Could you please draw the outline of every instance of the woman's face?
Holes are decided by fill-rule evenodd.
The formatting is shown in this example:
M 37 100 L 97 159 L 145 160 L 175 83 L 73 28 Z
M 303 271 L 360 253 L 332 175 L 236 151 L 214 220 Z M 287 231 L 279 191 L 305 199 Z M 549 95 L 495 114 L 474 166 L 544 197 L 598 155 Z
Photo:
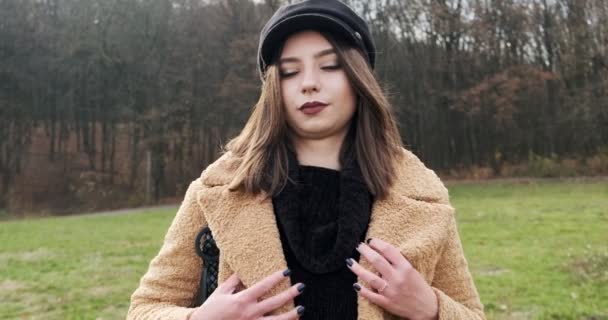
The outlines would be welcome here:
M 356 108 L 356 97 L 345 73 L 339 63 L 337 54 L 333 50 L 332 45 L 317 31 L 304 31 L 292 35 L 286 40 L 279 61 L 280 83 L 282 96 L 288 124 L 295 139 L 319 139 L 345 136 Z M 306 106 L 305 103 L 312 103 L 313 107 Z

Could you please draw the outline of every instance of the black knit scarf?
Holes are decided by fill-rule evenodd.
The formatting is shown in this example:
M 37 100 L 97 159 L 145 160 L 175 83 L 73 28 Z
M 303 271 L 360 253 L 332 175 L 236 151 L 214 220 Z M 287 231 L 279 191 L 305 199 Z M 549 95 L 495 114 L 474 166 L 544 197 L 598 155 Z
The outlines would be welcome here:
M 340 173 L 340 188 L 337 219 L 337 234 L 324 236 L 323 238 L 336 239 L 334 243 L 323 244 L 324 250 L 315 250 L 304 244 L 304 233 L 308 232 L 307 226 L 300 223 L 305 220 L 302 215 L 308 214 L 301 209 L 299 194 L 303 186 L 293 182 L 299 182 L 299 165 L 294 151 L 288 151 L 289 164 L 288 168 L 290 180 L 279 194 L 273 198 L 275 214 L 286 236 L 288 243 L 299 263 L 306 269 L 312 273 L 320 274 L 335 271 L 345 266 L 345 258 L 351 257 L 355 248 L 360 241 L 367 229 L 371 213 L 373 197 L 369 191 L 354 156 L 348 156 Z M 336 232 L 336 228 L 330 228 L 328 232 Z

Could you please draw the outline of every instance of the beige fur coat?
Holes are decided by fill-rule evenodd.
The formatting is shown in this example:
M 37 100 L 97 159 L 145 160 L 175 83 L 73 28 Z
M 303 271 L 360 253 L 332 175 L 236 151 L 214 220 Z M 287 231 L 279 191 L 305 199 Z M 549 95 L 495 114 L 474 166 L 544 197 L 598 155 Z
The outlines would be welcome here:
M 132 296 L 127 319 L 188 320 L 195 309 L 191 307 L 198 289 L 202 264 L 194 249 L 195 235 L 206 225 L 210 226 L 220 250 L 219 277 L 220 284 L 234 272 L 238 273 L 245 287 L 250 286 L 274 272 L 287 268 L 273 211 L 272 199 L 226 190 L 239 161 L 228 152 L 202 172 L 202 176 L 191 183 L 183 201 L 166 235 L 160 252 L 150 263 L 149 268 Z M 433 171 L 429 169 L 412 153 L 404 149 L 405 159 L 398 169 L 398 178 L 385 199 L 374 202 L 366 238 L 379 238 L 397 247 L 435 291 L 439 302 L 439 319 L 485 319 L 482 306 L 464 256 L 447 190 Z M 397 319 L 379 307 L 358 296 L 358 320 Z M 289 281 L 284 281 L 265 296 L 268 297 L 276 294 L 290 287 Z M 294 308 L 293 301 L 276 312 L 284 312 Z M 368 261 L 361 257 L 361 265 L 369 270 L 373 269 Z

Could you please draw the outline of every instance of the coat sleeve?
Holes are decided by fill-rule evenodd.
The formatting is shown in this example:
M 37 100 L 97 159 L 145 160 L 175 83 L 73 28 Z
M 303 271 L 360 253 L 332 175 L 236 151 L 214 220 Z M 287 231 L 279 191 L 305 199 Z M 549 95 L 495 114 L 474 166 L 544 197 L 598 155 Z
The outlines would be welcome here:
M 141 278 L 139 286 L 131 296 L 131 301 L 126 320 L 149 320 L 153 319 L 174 320 L 188 320 L 195 309 L 189 307 L 194 300 L 198 290 L 202 264 L 200 257 L 196 254 L 194 245 L 196 234 L 207 224 L 197 201 L 197 194 L 203 187 L 202 182 L 198 179 L 191 183 L 187 190 L 183 201 L 165 236 L 163 244 L 157 256 L 153 258 L 145 275 Z
M 438 262 L 432 283 L 432 287 L 438 299 L 439 312 L 438 317 L 439 320 L 457 320 L 461 319 L 471 320 L 469 319 L 481 320 L 485 319 L 483 308 L 476 288 L 471 275 L 468 269 L 468 264 L 465 257 L 458 232 L 454 215 L 452 213 L 448 227 L 447 237 L 442 253 Z M 452 208 L 451 213 L 455 212 Z

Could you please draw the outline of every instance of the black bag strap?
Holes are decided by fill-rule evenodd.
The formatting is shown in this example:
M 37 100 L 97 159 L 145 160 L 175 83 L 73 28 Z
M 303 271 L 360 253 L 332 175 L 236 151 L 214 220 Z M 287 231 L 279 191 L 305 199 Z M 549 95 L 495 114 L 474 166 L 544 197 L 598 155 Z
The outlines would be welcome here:
M 202 305 L 205 301 L 213 292 L 217 288 L 218 284 L 219 256 L 220 252 L 213 238 L 211 230 L 209 227 L 204 227 L 197 235 L 195 241 L 195 247 L 197 255 L 203 260 L 203 266 L 200 280 L 200 284 L 195 307 Z

